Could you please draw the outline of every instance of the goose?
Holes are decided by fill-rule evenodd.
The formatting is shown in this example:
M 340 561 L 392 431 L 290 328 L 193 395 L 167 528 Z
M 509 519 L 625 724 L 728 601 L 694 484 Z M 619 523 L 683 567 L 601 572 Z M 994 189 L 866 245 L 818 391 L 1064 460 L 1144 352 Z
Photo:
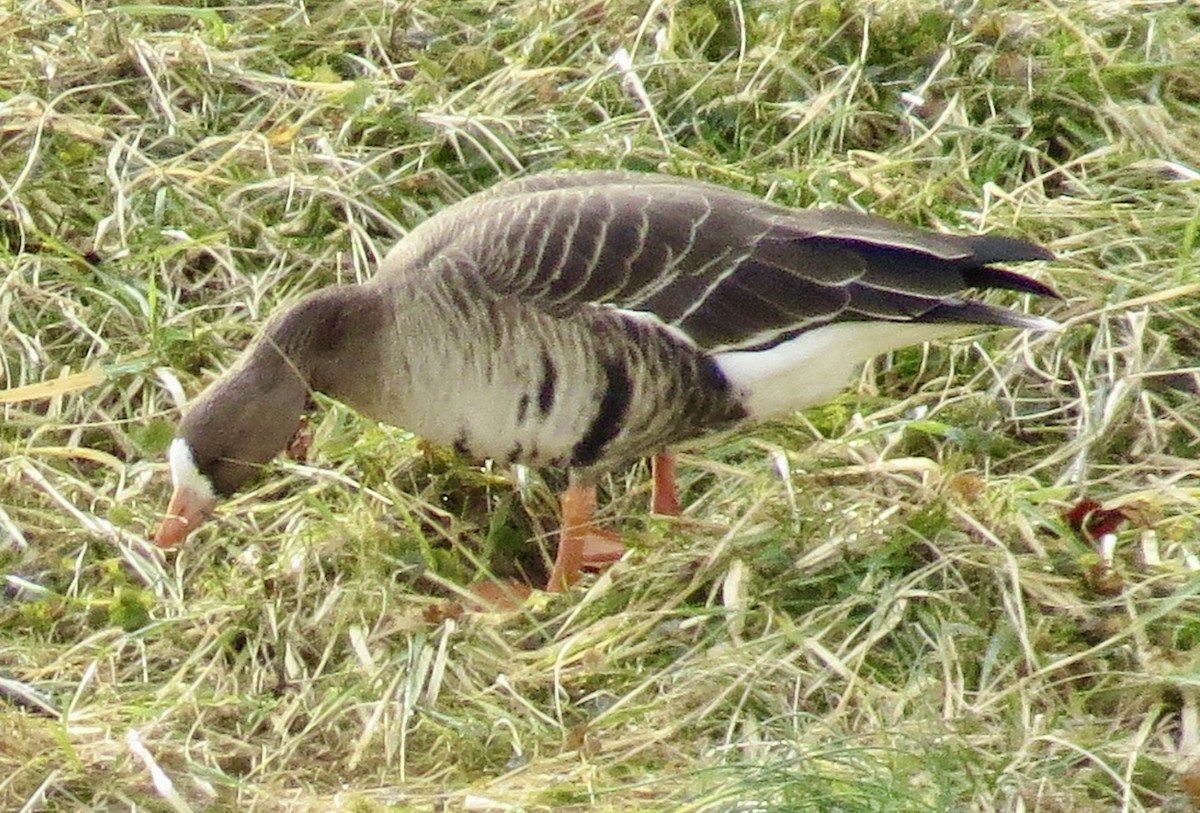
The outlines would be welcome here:
M 1003 289 L 1059 299 L 1052 287 L 994 264 L 1054 260 L 1048 249 L 1011 236 L 938 234 L 846 209 L 797 210 L 713 184 L 664 175 L 614 171 L 538 174 L 506 181 L 452 205 L 416 227 L 386 255 L 372 280 L 317 290 L 275 314 L 237 361 L 188 405 L 167 456 L 174 491 L 154 543 L 167 548 L 181 543 L 219 502 L 250 482 L 290 441 L 312 392 L 321 392 L 368 416 L 480 460 L 568 469 L 557 554 L 545 589 L 562 592 L 576 581 L 583 566 L 619 557 L 619 538 L 594 523 L 597 477 L 634 458 L 652 457 L 652 510 L 678 515 L 673 448 L 696 437 L 794 413 L 834 398 L 864 360 L 906 346 L 960 335 L 983 326 L 1053 331 L 1056 321 L 961 297 L 965 289 Z

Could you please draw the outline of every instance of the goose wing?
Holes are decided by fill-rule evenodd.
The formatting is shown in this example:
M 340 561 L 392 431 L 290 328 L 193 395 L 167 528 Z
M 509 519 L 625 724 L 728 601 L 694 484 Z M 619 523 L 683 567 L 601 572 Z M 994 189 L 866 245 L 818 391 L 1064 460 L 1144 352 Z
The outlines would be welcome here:
M 1054 258 L 1048 250 L 1022 240 L 996 236 L 959 236 L 924 231 L 880 218 L 842 210 L 793 210 L 714 185 L 666 176 L 618 172 L 545 174 L 503 183 L 446 210 L 410 234 L 385 265 L 384 274 L 414 274 L 425 268 L 453 266 L 473 278 L 471 287 L 497 297 L 516 296 L 561 314 L 589 307 L 610 307 L 645 315 L 669 326 L 705 350 L 757 349 L 772 346 L 808 330 L 839 321 L 978 323 L 1045 329 L 1053 322 L 957 297 L 966 288 L 1002 288 L 1055 297 L 1049 286 L 991 264 Z

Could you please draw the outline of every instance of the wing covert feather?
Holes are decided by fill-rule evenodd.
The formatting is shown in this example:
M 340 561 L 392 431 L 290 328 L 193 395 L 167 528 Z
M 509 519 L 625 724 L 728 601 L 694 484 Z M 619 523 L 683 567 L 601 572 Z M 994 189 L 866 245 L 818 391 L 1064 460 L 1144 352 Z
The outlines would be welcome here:
M 1013 272 L 985 267 L 990 262 L 1048 259 L 1052 254 L 1032 244 L 1008 237 L 951 235 L 924 231 L 872 216 L 841 210 L 794 210 L 766 202 L 748 194 L 683 179 L 618 171 L 535 176 L 506 182 L 450 208 L 413 231 L 387 261 L 381 274 L 416 275 L 432 255 L 449 251 L 468 260 L 489 296 L 517 296 L 540 303 L 548 312 L 567 314 L 582 308 L 611 307 L 648 312 L 707 348 L 760 344 L 838 320 L 921 320 L 936 307 L 941 320 L 950 318 L 952 307 L 943 301 L 969 287 L 1002 287 L 1053 296 L 1050 288 Z

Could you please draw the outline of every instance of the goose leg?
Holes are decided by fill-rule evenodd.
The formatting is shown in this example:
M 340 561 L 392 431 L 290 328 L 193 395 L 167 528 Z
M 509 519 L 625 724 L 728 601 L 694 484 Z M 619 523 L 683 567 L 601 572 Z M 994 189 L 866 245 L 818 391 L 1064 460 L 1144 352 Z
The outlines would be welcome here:
M 571 586 L 578 578 L 584 566 L 597 567 L 612 563 L 622 556 L 625 550 L 617 534 L 598 528 L 593 521 L 596 505 L 596 490 L 594 485 L 582 483 L 572 479 L 561 499 L 562 524 L 555 562 L 546 586 L 547 592 L 562 592 Z
M 651 459 L 652 477 L 652 488 L 651 511 L 659 515 L 679 516 L 681 512 L 681 505 L 679 500 L 676 479 L 676 461 L 673 453 L 666 451 L 654 455 Z

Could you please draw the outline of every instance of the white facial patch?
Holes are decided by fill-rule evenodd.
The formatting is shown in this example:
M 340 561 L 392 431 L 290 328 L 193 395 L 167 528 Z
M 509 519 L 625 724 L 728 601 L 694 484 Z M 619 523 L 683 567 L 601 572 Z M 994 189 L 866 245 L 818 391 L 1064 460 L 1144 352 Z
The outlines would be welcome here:
M 206 504 L 216 503 L 216 495 L 210 479 L 199 470 L 195 463 L 193 451 L 189 443 L 183 437 L 176 437 L 169 447 L 168 457 L 173 487 L 177 491 L 186 491 L 203 499 Z

